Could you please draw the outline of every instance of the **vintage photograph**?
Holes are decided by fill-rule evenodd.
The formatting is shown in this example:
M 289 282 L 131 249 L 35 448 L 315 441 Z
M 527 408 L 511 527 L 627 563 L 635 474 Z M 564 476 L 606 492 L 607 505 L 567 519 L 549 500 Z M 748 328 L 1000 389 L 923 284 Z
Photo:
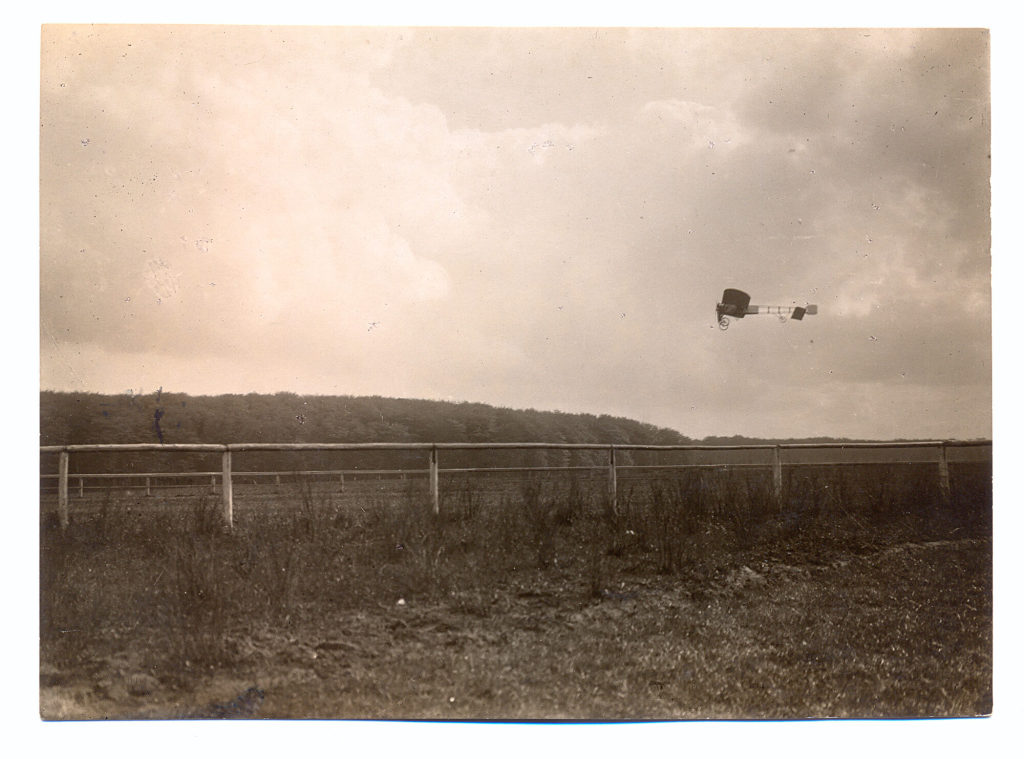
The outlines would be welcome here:
M 605 722 L 988 717 L 993 711 L 993 466 L 990 32 L 979 28 L 724 28 L 47 24 L 40 27 L 39 178 L 39 715 L 43 721 L 264 719 Z

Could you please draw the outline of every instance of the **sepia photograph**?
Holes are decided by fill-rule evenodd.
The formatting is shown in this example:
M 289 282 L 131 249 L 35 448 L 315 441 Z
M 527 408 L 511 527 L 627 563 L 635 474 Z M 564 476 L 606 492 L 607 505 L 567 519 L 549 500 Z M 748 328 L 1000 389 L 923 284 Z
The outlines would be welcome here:
M 993 701 L 993 522 L 992 119 L 990 31 L 984 28 L 115 24 L 47 23 L 39 27 L 39 317 L 38 712 L 42 722 L 257 720 L 582 722 L 858 720 L 989 717 Z

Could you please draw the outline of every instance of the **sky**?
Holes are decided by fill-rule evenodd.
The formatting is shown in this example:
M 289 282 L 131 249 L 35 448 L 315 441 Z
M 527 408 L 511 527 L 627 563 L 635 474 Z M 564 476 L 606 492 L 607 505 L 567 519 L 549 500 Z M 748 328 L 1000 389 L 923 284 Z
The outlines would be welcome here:
M 978 29 L 803 29 L 106 26 L 43 26 L 40 101 L 40 388 L 67 391 L 381 395 L 622 416 L 677 430 L 687 436 L 906 438 L 992 437 L 992 386 L 989 38 Z M 727 286 L 744 290 L 760 305 L 818 305 L 818 314 L 797 322 L 760 314 L 718 329 L 713 308 Z

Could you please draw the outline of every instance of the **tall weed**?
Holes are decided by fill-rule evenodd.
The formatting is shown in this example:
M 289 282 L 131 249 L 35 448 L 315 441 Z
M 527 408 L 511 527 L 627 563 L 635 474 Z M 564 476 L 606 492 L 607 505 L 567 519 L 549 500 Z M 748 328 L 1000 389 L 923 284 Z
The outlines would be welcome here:
M 386 504 L 382 509 L 380 551 L 377 561 L 384 560 L 380 570 L 380 577 L 387 591 L 400 596 L 425 596 L 448 590 L 447 547 L 443 521 L 418 493 L 407 492 L 406 497 Z
M 175 536 L 173 544 L 173 594 L 170 614 L 178 644 L 178 660 L 184 669 L 213 667 L 225 663 L 227 658 L 226 633 L 228 626 L 229 584 L 224 572 L 221 547 L 215 536 L 182 532 Z
M 537 567 L 545 568 L 550 565 L 555 556 L 554 530 L 555 522 L 555 504 L 546 489 L 542 480 L 538 477 L 530 477 L 521 484 L 519 502 L 522 509 L 522 515 L 531 546 L 535 554 Z

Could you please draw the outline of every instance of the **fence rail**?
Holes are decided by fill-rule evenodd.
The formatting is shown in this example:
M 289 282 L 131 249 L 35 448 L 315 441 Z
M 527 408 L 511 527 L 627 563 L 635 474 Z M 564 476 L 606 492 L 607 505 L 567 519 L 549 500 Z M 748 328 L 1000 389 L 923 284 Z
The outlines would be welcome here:
M 69 525 L 69 478 L 78 479 L 80 495 L 86 478 L 146 478 L 147 495 L 153 478 L 178 477 L 212 477 L 212 485 L 220 475 L 223 518 L 229 527 L 233 522 L 233 476 L 269 476 L 325 474 L 341 477 L 343 484 L 345 475 L 400 474 L 427 475 L 431 505 L 435 515 L 440 509 L 440 475 L 452 473 L 534 471 L 607 470 L 607 496 L 614 510 L 617 500 L 617 472 L 624 470 L 705 468 L 714 466 L 771 468 L 773 494 L 778 498 L 783 492 L 783 467 L 855 465 L 877 463 L 925 463 L 888 461 L 870 462 L 815 461 L 811 462 L 783 461 L 782 452 L 788 450 L 806 451 L 851 450 L 934 449 L 940 490 L 947 500 L 950 492 L 948 450 L 992 446 L 990 440 L 972 441 L 937 440 L 933 441 L 886 442 L 751 444 L 723 445 L 670 445 L 514 442 L 504 443 L 245 443 L 223 444 L 81 444 L 40 446 L 40 454 L 59 454 L 58 474 L 40 476 L 58 479 L 58 510 L 61 527 Z M 427 453 L 427 469 L 375 470 L 327 470 L 263 472 L 233 471 L 232 453 L 250 451 L 421 451 Z M 151 452 L 221 453 L 222 465 L 219 472 L 170 472 L 69 474 L 69 460 L 72 453 L 101 452 Z M 493 467 L 440 469 L 439 451 L 480 450 L 585 450 L 607 452 L 607 463 L 582 466 Z M 616 453 L 620 451 L 755 451 L 771 452 L 771 461 L 765 463 L 638 465 L 616 463 Z

